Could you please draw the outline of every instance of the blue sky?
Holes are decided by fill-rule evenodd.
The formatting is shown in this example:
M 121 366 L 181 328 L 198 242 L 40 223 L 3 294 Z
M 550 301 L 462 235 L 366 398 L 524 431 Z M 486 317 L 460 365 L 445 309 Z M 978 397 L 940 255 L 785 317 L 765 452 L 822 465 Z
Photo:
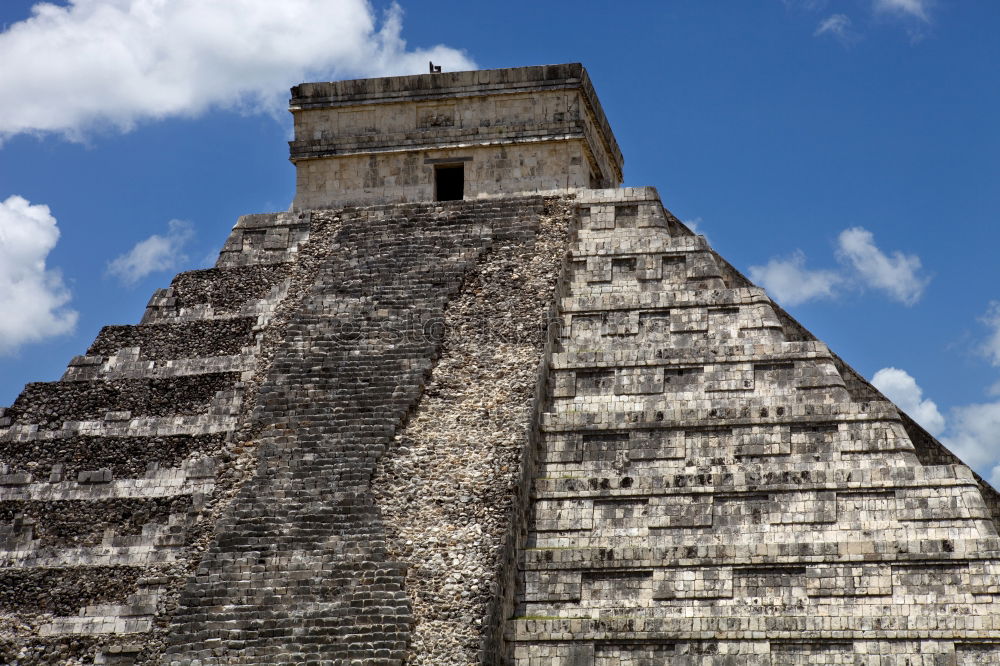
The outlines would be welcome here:
M 997 286 L 1000 196 L 1000 41 L 995 38 L 1000 6 L 991 0 L 819 0 L 473 3 L 455 0 L 367 4 L 361 0 L 83 0 L 54 3 L 33 15 L 31 1 L 3 0 L 0 10 L 0 405 L 11 403 L 25 382 L 57 379 L 72 356 L 83 352 L 103 324 L 136 323 L 153 289 L 166 286 L 175 272 L 209 265 L 238 214 L 286 209 L 293 195 L 293 170 L 287 159 L 287 89 L 300 81 L 423 72 L 429 57 L 451 69 L 581 61 L 587 66 L 624 153 L 626 185 L 656 185 L 669 209 L 696 226 L 729 261 L 758 281 L 800 321 L 879 386 L 987 477 L 1000 460 L 1000 299 Z

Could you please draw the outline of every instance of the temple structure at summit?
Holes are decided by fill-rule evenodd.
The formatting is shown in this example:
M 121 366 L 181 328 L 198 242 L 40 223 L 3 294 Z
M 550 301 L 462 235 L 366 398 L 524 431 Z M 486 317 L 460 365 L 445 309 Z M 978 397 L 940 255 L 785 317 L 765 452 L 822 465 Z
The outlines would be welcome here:
M 297 176 L 294 209 L 303 210 L 335 206 L 461 199 L 618 186 L 622 180 L 622 155 L 585 70 L 579 64 L 320 83 L 308 83 L 293 87 L 290 108 L 294 118 L 295 138 L 290 145 Z
M 29 384 L 0 418 L 0 662 L 14 664 L 486 664 L 594 666 L 827 664 L 953 666 L 1000 663 L 1000 495 L 666 210 L 654 187 L 622 187 L 622 156 L 586 71 L 579 63 L 297 85 L 291 92 L 297 191 L 290 211 L 241 216 L 211 269 L 183 273 L 154 294 L 139 324 L 108 326 L 57 382 Z

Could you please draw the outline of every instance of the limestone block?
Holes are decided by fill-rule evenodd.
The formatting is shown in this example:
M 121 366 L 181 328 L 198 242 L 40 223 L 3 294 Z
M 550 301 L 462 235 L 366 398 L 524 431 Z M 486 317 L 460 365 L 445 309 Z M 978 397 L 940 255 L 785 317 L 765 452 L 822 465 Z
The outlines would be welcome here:
M 825 565 L 809 567 L 806 582 L 807 593 L 812 597 L 847 596 L 884 596 L 893 594 L 893 583 L 895 578 L 891 565 L 860 564 L 858 565 Z
M 716 599 L 731 598 L 733 594 L 733 568 L 721 567 L 702 567 L 704 568 L 686 569 L 680 568 L 658 569 L 654 571 L 653 579 L 655 586 L 653 598 L 659 600 L 690 599 Z

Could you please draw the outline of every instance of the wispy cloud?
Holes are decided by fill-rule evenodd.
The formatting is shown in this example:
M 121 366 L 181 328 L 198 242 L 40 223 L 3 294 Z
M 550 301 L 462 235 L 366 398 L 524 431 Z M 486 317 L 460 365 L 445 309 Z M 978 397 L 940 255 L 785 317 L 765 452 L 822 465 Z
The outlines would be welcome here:
M 875 244 L 873 233 L 861 227 L 845 229 L 838 237 L 839 255 L 857 274 L 866 285 L 882 290 L 891 298 L 911 307 L 918 301 L 930 280 L 921 274 L 921 262 L 918 256 L 904 254 L 896 250 L 890 256 L 881 251 Z
M 33 205 L 21 196 L 13 195 L 0 203 L 0 313 L 0 354 L 11 354 L 24 344 L 71 332 L 78 320 L 78 313 L 66 307 L 71 297 L 58 270 L 45 267 L 47 257 L 58 241 L 60 232 L 48 206 L 37 204 Z
M 851 20 L 846 14 L 834 14 L 822 20 L 814 33 L 814 36 L 828 35 L 833 37 L 845 44 L 847 44 L 855 40 L 856 36 L 851 27 Z
M 695 217 L 695 218 L 683 220 L 683 224 L 689 228 L 694 234 L 701 235 L 705 235 L 703 227 L 703 219 L 700 217 Z
M 981 351 L 986 355 L 994 366 L 1000 366 L 1000 302 L 996 301 L 991 301 L 988 306 L 987 312 L 980 320 L 989 327 L 990 331 L 985 341 L 981 347 Z
M 142 120 L 196 115 L 212 107 L 234 107 L 250 112 L 276 113 L 284 108 L 290 82 L 384 75 L 422 73 L 429 59 L 449 70 L 474 68 L 474 63 L 461 51 L 441 45 L 425 49 L 409 49 L 401 36 L 403 11 L 394 3 L 380 24 L 367 0 L 172 0 L 168 2 L 141 0 L 70 0 L 64 5 L 40 3 L 32 8 L 32 17 L 14 24 L 0 34 L 0 62 L 18 64 L 0 68 L 0 140 L 18 133 L 55 132 L 77 139 L 93 128 L 108 127 L 126 131 Z
M 116 277 L 124 284 L 130 286 L 153 272 L 173 270 L 188 258 L 181 252 L 194 233 L 193 225 L 189 221 L 171 220 L 168 224 L 168 233 L 162 236 L 155 234 L 137 243 L 127 252 L 117 257 L 108 264 L 107 273 Z
M 781 303 L 787 305 L 796 305 L 807 301 L 835 297 L 835 290 L 844 279 L 834 271 L 826 270 L 810 270 L 805 268 L 805 255 L 799 250 L 786 259 L 772 258 L 765 266 L 750 266 L 749 271 L 752 280 L 762 286 Z
M 945 421 L 934 401 L 923 398 L 923 392 L 913 377 L 903 370 L 892 367 L 887 367 L 876 372 L 872 380 L 872 384 L 887 397 L 933 435 L 937 436 L 944 430 Z
M 806 10 L 816 11 L 824 8 L 828 4 L 828 0 L 782 0 L 786 7 L 791 8 L 800 8 Z
M 920 41 L 926 34 L 933 22 L 931 12 L 935 0 L 865 0 L 869 10 L 860 12 L 867 15 L 867 22 L 862 15 L 860 25 L 856 27 L 855 22 L 847 13 L 833 13 L 822 19 L 813 33 L 815 37 L 832 37 L 846 46 L 856 42 L 875 25 L 880 24 L 904 29 L 909 35 L 912 43 Z M 826 9 L 827 2 L 812 2 L 804 0 L 784 0 L 785 7 L 794 8 L 817 13 Z
M 895 14 L 919 19 L 925 22 L 930 22 L 930 0 L 873 0 L 873 9 L 877 12 Z

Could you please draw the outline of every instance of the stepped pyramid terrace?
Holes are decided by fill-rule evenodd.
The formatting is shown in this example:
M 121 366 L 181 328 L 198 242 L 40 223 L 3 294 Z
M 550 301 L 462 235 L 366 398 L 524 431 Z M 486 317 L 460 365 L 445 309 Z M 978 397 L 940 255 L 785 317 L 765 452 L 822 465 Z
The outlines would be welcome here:
M 474 664 L 594 666 L 822 664 L 949 666 L 1000 664 L 1000 495 L 669 212 L 653 187 L 621 187 L 623 157 L 586 71 L 580 63 L 298 85 L 291 92 L 297 194 L 289 211 L 242 216 L 211 269 L 182 273 L 153 295 L 139 324 L 106 326 L 57 382 L 30 384 L 0 415 L 0 664 Z

